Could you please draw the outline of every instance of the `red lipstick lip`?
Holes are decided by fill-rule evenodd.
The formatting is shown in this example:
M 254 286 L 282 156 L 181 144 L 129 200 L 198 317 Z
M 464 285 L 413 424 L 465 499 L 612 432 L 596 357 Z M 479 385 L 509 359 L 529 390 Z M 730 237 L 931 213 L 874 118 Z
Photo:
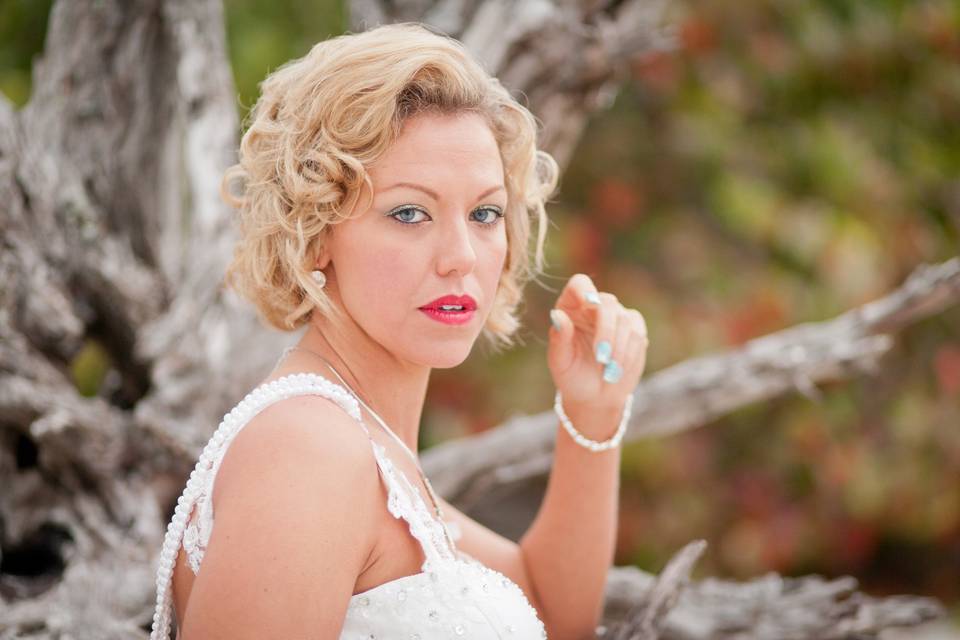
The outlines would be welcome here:
M 464 311 L 475 310 L 477 307 L 476 301 L 470 295 L 448 295 L 438 298 L 423 306 L 419 309 L 426 309 L 437 308 L 443 305 L 459 305 L 463 307 Z

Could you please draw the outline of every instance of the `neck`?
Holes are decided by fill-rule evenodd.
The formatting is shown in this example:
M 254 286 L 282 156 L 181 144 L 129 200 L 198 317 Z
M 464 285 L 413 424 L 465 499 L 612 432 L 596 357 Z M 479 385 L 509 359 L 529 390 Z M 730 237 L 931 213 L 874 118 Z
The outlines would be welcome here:
M 419 429 L 430 371 L 429 367 L 401 361 L 388 352 L 357 325 L 351 321 L 339 331 L 327 320 L 319 318 L 312 321 L 300 341 L 295 345 L 298 349 L 291 351 L 283 366 L 293 371 L 312 370 L 339 383 L 334 374 L 314 354 L 322 356 L 365 403 L 378 414 L 386 424 L 418 458 Z M 376 419 L 369 414 L 369 428 L 380 429 L 374 423 Z

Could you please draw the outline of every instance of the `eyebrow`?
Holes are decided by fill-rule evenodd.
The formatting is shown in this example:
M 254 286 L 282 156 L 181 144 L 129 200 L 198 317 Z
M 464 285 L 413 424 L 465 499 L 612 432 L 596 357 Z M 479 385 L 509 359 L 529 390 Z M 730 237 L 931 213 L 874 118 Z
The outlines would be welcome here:
M 436 192 L 424 186 L 418 184 L 407 182 L 399 182 L 380 190 L 381 193 L 393 189 L 403 187 L 419 190 L 438 202 L 440 198 Z M 477 201 L 481 200 L 495 192 L 501 190 L 505 191 L 504 185 L 496 185 L 486 190 L 478 196 Z

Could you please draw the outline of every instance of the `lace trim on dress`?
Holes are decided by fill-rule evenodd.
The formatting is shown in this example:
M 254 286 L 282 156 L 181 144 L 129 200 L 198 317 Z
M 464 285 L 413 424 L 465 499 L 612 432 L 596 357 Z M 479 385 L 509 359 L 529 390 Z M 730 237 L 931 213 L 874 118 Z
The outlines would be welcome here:
M 425 554 L 425 560 L 421 569 L 425 571 L 432 560 L 447 561 L 456 559 L 456 549 L 451 547 L 446 538 L 443 528 L 444 524 L 432 515 L 426 505 L 418 488 L 413 485 L 402 471 L 396 468 L 383 446 L 371 440 L 377 461 L 388 487 L 388 509 L 397 518 L 402 518 L 408 522 L 411 534 L 420 542 Z

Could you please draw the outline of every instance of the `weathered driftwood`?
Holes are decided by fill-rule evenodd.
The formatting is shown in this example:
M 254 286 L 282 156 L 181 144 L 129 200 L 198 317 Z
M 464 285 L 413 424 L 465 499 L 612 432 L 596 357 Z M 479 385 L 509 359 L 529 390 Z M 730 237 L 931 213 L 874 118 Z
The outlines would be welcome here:
M 943 607 L 935 599 L 912 596 L 874 598 L 857 591 L 857 580 L 848 576 L 830 580 L 814 575 L 797 578 L 785 578 L 772 573 L 748 582 L 736 582 L 709 578 L 695 582 L 689 581 L 689 573 L 706 545 L 703 540 L 690 543 L 675 556 L 656 578 L 634 568 L 619 567 L 612 570 L 607 586 L 605 626 L 598 635 L 605 640 L 839 640 L 879 638 L 882 631 L 898 627 L 913 627 L 943 616 Z
M 230 213 L 217 196 L 220 173 L 232 160 L 237 141 L 235 100 L 225 50 L 220 0 L 68 0 L 54 4 L 43 56 L 34 68 L 34 90 L 29 104 L 19 112 L 0 96 L 0 546 L 0 637 L 143 638 L 152 614 L 154 574 L 164 526 L 191 467 L 222 414 L 268 370 L 280 348 L 295 338 L 264 329 L 247 306 L 219 286 L 235 235 Z M 406 3 L 402 16 L 386 9 L 400 3 L 355 2 L 354 28 L 396 19 L 422 19 L 463 39 L 509 87 L 525 95 L 545 126 L 546 147 L 563 163 L 570 153 L 590 113 L 603 106 L 630 56 L 667 45 L 669 38 L 656 25 L 661 2 L 482 2 L 451 1 Z M 822 369 L 855 362 L 885 345 L 839 330 L 826 342 L 796 338 L 810 365 L 748 370 L 761 393 L 742 392 L 737 402 L 702 404 L 715 380 L 702 363 L 655 389 L 647 382 L 641 392 L 650 406 L 700 407 L 676 423 L 647 412 L 643 423 L 691 426 L 749 401 L 784 392 L 801 371 L 818 381 Z M 647 633 L 672 637 L 685 615 L 703 622 L 698 628 L 723 628 L 734 609 L 693 597 L 716 582 L 681 587 L 696 555 L 687 553 L 679 571 L 664 571 L 652 592 L 653 576 L 621 568 L 611 572 L 610 619 L 631 602 L 643 607 L 629 616 Z M 491 438 L 514 437 L 512 449 L 537 453 L 529 470 L 510 459 L 492 486 L 508 485 L 501 476 L 516 475 L 521 483 L 542 474 L 550 452 L 543 444 L 544 415 L 496 429 Z M 70 374 L 69 364 L 91 340 L 104 348 L 113 365 L 96 397 L 80 396 Z M 484 468 L 470 467 L 465 481 L 443 467 L 444 456 L 460 465 L 456 449 L 443 448 L 424 457 L 454 503 L 499 466 L 493 457 Z M 763 589 L 741 600 L 773 612 Z M 934 608 L 912 601 L 903 608 L 916 618 L 930 615 Z M 926 302 L 895 307 L 929 316 L 931 296 L 920 296 Z M 812 598 L 828 610 L 835 594 L 814 590 Z M 771 637 L 759 623 L 755 630 L 721 637 Z M 798 621 L 791 637 L 819 637 Z M 751 594 L 748 586 L 725 585 L 714 591 Z M 956 278 L 939 304 L 956 300 Z M 489 444 L 473 441 L 478 451 L 490 452 Z M 875 625 L 911 622 L 906 616 Z M 840 631 L 831 637 L 866 637 Z

